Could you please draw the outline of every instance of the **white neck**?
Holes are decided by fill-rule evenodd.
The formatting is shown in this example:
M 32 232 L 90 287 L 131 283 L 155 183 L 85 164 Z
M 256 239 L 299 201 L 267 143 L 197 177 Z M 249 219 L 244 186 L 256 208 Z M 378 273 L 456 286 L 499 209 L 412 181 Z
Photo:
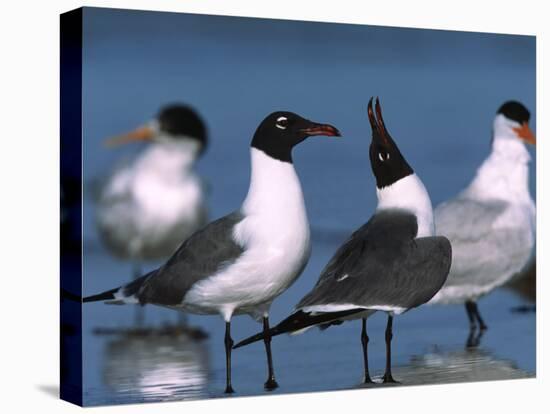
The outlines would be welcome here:
M 493 136 L 502 140 L 507 140 L 515 142 L 521 142 L 517 134 L 514 129 L 522 126 L 517 122 L 507 118 L 501 114 L 497 114 L 493 122 Z
M 422 237 L 433 236 L 435 233 L 432 204 L 428 193 L 422 182 L 415 173 L 401 179 L 389 186 L 377 190 L 378 205 L 376 210 L 391 209 L 402 209 L 407 210 L 415 214 L 418 224 L 418 230 L 417 237 Z
M 193 166 L 196 160 L 198 154 L 199 146 L 196 141 L 182 139 L 177 142 L 165 140 L 159 140 L 149 145 L 140 155 L 136 163 L 136 167 L 140 170 L 145 171 L 149 174 L 153 173 L 167 177 L 181 177 L 182 173 L 189 171 Z
M 262 151 L 255 148 L 251 147 L 251 176 L 249 190 L 245 200 L 242 206 L 242 211 L 245 215 L 254 214 L 284 214 L 291 209 L 296 208 L 305 212 L 305 208 L 301 186 L 296 172 L 292 163 L 280 161 L 267 155 Z
M 478 199 L 501 199 L 512 202 L 530 200 L 528 185 L 529 174 L 528 167 L 531 157 L 524 144 L 511 129 L 520 125 L 499 115 L 495 118 L 492 152 L 479 168 L 473 181 L 465 191 L 465 195 Z

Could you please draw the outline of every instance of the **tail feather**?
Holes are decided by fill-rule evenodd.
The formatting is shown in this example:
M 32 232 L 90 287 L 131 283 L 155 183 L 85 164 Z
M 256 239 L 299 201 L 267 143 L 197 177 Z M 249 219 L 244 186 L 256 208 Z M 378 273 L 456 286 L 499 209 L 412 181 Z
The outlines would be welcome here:
M 85 303 L 90 302 L 101 301 L 114 300 L 115 298 L 114 294 L 119 290 L 120 290 L 120 286 L 119 288 L 112 289 L 98 294 L 88 296 L 83 298 L 83 302 Z
M 309 313 L 299 310 L 291 315 L 269 330 L 269 333 L 271 337 L 286 333 L 291 333 L 304 330 L 315 325 L 326 325 L 341 318 L 364 311 L 362 308 L 356 308 L 343 311 L 322 313 Z M 232 348 L 236 349 L 241 347 L 264 339 L 265 335 L 265 332 L 260 332 L 241 341 Z
M 84 303 L 99 301 L 104 301 L 109 304 L 126 304 L 139 303 L 137 296 L 143 284 L 154 272 L 151 272 L 133 281 L 128 284 L 93 295 L 82 298 Z

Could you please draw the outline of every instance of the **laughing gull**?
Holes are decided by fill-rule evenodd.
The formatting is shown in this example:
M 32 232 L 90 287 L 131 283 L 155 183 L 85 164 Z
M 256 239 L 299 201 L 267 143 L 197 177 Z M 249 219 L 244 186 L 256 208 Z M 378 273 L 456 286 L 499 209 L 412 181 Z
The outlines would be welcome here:
M 368 108 L 369 119 L 372 129 L 372 140 L 369 153 L 372 170 L 376 179 L 378 205 L 376 211 L 369 221 L 352 234 L 350 238 L 340 247 L 322 272 L 316 285 L 297 305 L 294 313 L 267 332 L 259 333 L 238 343 L 235 348 L 269 337 L 285 333 L 296 333 L 317 325 L 323 328 L 352 319 L 362 319 L 361 341 L 363 347 L 364 369 L 364 383 L 372 382 L 368 367 L 367 346 L 369 339 L 367 335 L 366 319 L 376 311 L 387 311 L 388 317 L 385 335 L 386 345 L 386 367 L 383 379 L 384 383 L 395 382 L 391 373 L 391 346 L 393 317 L 428 301 L 441 288 L 449 272 L 451 260 L 451 245 L 446 237 L 435 237 L 431 201 L 422 182 L 407 162 L 385 127 L 378 98 L 376 102 L 376 117 L 374 116 L 371 97 Z
M 98 192 L 96 223 L 100 238 L 109 251 L 118 258 L 133 262 L 134 279 L 142 275 L 140 264 L 144 261 L 156 261 L 170 257 L 184 240 L 205 224 L 207 215 L 201 179 L 192 171 L 196 160 L 202 154 L 207 144 L 206 126 L 200 116 L 190 107 L 178 103 L 162 108 L 154 120 L 130 132 L 111 139 L 107 143 L 112 146 L 139 141 L 146 141 L 150 143 L 133 162 L 118 166 Z M 136 310 L 136 323 L 142 324 L 142 311 Z
M 263 322 L 264 331 L 269 332 L 268 312 L 272 301 L 292 284 L 302 272 L 310 256 L 310 231 L 301 186 L 293 164 L 291 154 L 293 147 L 309 137 L 317 135 L 340 136 L 339 130 L 330 125 L 314 123 L 290 112 L 275 112 L 266 117 L 257 128 L 251 143 L 251 175 L 249 191 L 240 209 L 211 223 L 188 238 L 166 264 L 131 283 L 84 299 L 85 302 L 103 300 L 112 303 L 154 304 L 198 314 L 220 314 L 225 322 L 226 380 L 226 393 L 233 392 L 231 381 L 231 351 L 233 344 L 230 331 L 232 315 L 247 314 Z M 268 379 L 265 384 L 266 389 L 277 388 L 273 368 L 270 341 L 267 337 L 265 343 L 268 365 Z
M 478 169 L 473 182 L 454 198 L 439 205 L 435 210 L 435 219 L 437 232 L 448 237 L 453 245 L 453 260 L 449 277 L 443 288 L 430 302 L 443 304 L 464 303 L 469 320 L 471 333 L 476 330 L 476 324 L 481 332 L 487 327 L 480 315 L 476 302 L 479 298 L 505 283 L 526 266 L 531 258 L 535 240 L 535 204 L 530 195 L 528 184 L 530 155 L 524 143 L 535 144 L 535 137 L 529 127 L 530 112 L 520 102 L 510 101 L 503 104 L 497 112 L 493 125 L 492 152 Z

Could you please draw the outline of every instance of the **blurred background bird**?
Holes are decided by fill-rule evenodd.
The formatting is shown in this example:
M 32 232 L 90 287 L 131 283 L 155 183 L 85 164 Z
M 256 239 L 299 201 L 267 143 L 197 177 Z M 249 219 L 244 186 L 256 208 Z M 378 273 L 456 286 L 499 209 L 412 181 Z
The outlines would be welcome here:
M 478 309 L 477 300 L 510 280 L 517 274 L 526 268 L 532 259 L 535 242 L 535 204 L 529 192 L 529 164 L 532 159 L 525 144 L 535 145 L 535 136 L 529 127 L 530 113 L 524 105 L 516 101 L 506 101 L 498 110 L 493 122 L 492 151 L 481 165 L 471 183 L 455 197 L 437 206 L 435 210 L 436 232 L 450 238 L 453 248 L 453 259 L 450 273 L 446 283 L 430 303 L 464 303 L 470 324 L 469 346 L 478 345 L 471 340 L 473 331 L 483 332 L 488 328 Z
M 142 263 L 146 261 L 158 261 L 169 257 L 185 239 L 205 224 L 207 219 L 207 209 L 205 201 L 205 186 L 194 170 L 197 159 L 204 154 L 208 142 L 206 125 L 200 115 L 191 107 L 181 104 L 172 104 L 162 108 L 154 119 L 129 132 L 110 139 L 106 142 L 107 146 L 114 147 L 133 142 L 146 142 L 147 146 L 132 160 L 118 165 L 97 191 L 96 225 L 102 242 L 115 257 L 132 262 L 134 278 L 142 274 Z M 136 307 L 136 325 L 143 325 L 143 309 Z

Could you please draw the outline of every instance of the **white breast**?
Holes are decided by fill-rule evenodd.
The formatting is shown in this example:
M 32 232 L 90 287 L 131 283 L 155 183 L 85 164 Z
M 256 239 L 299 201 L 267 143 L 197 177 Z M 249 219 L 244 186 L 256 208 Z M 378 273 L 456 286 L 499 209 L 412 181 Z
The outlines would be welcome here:
M 475 177 L 470 184 L 464 191 L 466 196 L 479 200 L 504 200 L 511 203 L 532 203 L 528 187 L 529 173 L 528 166 L 531 158 L 524 144 L 516 138 L 502 137 L 495 137 L 493 141 L 493 147 L 492 152 L 479 168 Z
M 199 179 L 191 169 L 192 165 L 189 154 L 177 151 L 168 151 L 163 148 L 155 148 L 146 159 L 140 161 L 136 166 L 131 190 L 140 212 L 140 218 L 139 223 L 150 232 L 155 227 L 167 227 L 172 226 L 181 221 L 186 221 L 195 219 L 198 209 L 202 202 L 202 192 Z
M 480 202 L 497 202 L 504 203 L 508 206 L 493 224 L 493 231 L 512 229 L 524 242 L 524 250 L 531 250 L 535 242 L 536 220 L 536 207 L 529 191 L 529 165 L 531 158 L 524 144 L 516 137 L 511 137 L 507 135 L 496 135 L 493 140 L 493 148 L 490 155 L 479 168 L 473 182 L 463 191 L 464 195 Z M 503 122 L 498 115 L 495 121 L 495 128 Z M 502 134 L 503 126 L 496 130 Z
M 100 231 L 109 238 L 108 243 L 119 256 L 148 259 L 161 258 L 171 254 L 180 242 L 196 229 L 202 219 L 204 204 L 200 181 L 191 169 L 195 155 L 194 151 L 180 146 L 176 147 L 164 144 L 153 144 L 131 164 L 116 171 L 105 188 L 99 202 L 97 218 Z
M 430 303 L 459 303 L 469 299 L 476 299 L 508 281 L 529 263 L 535 242 L 535 205 L 529 193 L 528 182 L 528 164 L 531 158 L 525 147 L 510 130 L 507 125 L 508 121 L 497 116 L 495 123 L 495 133 L 492 152 L 479 168 L 473 181 L 459 196 L 456 200 L 471 200 L 478 206 L 487 206 L 485 215 L 479 214 L 480 208 L 472 209 L 472 214 L 468 214 L 467 205 L 450 200 L 438 208 L 440 222 L 444 223 L 443 227 L 438 229 L 438 233 L 448 234 L 453 246 L 453 259 L 450 273 L 445 285 Z M 452 210 L 455 204 L 460 205 L 460 218 L 453 220 Z M 495 209 L 495 205 L 504 207 Z
M 260 317 L 265 314 L 274 298 L 287 289 L 301 273 L 310 256 L 310 232 L 301 187 L 292 163 L 275 160 L 257 149 L 251 148 L 252 170 L 250 188 L 241 210 L 245 218 L 234 228 L 234 239 L 246 250 L 235 263 L 222 271 L 196 284 L 188 293 L 184 299 L 184 306 L 192 306 L 196 312 L 198 307 L 205 313 L 220 313 L 227 320 L 235 313 L 249 313 L 255 317 Z

